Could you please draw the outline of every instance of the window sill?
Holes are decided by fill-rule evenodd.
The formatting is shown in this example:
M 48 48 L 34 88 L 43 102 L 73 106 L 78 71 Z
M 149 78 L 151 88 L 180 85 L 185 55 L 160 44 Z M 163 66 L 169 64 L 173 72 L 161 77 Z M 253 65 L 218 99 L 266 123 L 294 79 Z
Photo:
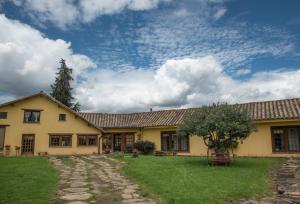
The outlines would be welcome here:
M 22 122 L 25 124 L 40 124 L 40 122 Z
M 72 146 L 49 146 L 49 148 L 72 148 Z
M 77 145 L 77 147 L 97 147 L 97 145 Z

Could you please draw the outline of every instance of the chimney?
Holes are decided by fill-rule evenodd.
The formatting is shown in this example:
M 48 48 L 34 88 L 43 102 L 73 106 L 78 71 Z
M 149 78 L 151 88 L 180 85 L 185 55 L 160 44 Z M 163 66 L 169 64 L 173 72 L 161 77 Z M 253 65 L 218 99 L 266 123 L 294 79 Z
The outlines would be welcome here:
M 150 108 L 150 112 L 154 111 L 152 110 L 154 109 Z

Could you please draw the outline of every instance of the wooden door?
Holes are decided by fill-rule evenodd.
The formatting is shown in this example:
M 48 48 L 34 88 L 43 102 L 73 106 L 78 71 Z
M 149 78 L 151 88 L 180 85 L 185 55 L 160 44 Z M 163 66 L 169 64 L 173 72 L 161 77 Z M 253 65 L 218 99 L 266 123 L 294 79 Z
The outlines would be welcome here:
M 0 151 L 3 151 L 4 147 L 5 132 L 5 127 L 0 127 Z
M 35 136 L 33 135 L 23 135 L 22 138 L 22 154 L 27 155 L 33 155 L 34 153 L 34 140 Z

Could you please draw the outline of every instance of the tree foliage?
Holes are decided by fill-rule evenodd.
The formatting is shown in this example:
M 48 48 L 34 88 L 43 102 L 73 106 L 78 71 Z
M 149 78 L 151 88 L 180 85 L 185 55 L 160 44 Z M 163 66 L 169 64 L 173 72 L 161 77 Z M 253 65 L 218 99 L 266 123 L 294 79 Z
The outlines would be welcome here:
M 217 152 L 224 152 L 229 148 L 233 148 L 237 146 L 240 142 L 250 135 L 251 132 L 255 130 L 255 126 L 250 118 L 246 113 L 239 110 L 234 106 L 225 104 L 212 104 L 214 105 L 204 107 L 194 112 L 184 120 L 182 124 L 178 126 L 177 131 L 177 135 L 184 135 L 189 134 L 189 135 L 202 137 L 207 147 L 213 149 Z
M 80 111 L 80 105 L 78 102 L 74 103 L 74 99 L 72 95 L 72 88 L 70 83 L 73 81 L 72 73 L 72 69 L 67 67 L 66 63 L 64 59 L 61 59 L 60 62 L 61 66 L 58 69 L 58 73 L 57 71 L 55 81 L 53 85 L 51 85 L 52 93 L 51 91 L 51 96 L 65 105 L 71 108 L 76 111 Z

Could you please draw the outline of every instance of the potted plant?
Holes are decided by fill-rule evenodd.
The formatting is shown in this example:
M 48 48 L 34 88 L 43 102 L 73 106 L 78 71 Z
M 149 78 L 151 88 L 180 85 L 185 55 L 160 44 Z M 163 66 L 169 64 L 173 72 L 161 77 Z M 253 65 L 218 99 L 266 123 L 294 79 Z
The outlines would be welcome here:
M 109 154 L 111 149 L 110 148 L 109 139 L 108 138 L 104 138 L 103 140 L 104 148 L 104 152 L 105 154 Z

